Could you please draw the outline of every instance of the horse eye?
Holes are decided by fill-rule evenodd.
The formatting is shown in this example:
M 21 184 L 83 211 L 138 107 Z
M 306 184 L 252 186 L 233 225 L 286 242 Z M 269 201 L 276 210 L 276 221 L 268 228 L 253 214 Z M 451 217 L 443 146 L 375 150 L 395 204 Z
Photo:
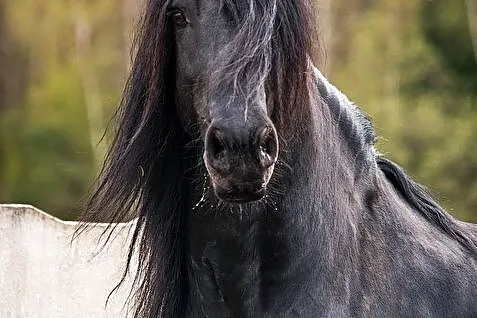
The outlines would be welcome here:
M 183 11 L 177 9 L 172 11 L 168 14 L 170 16 L 172 21 L 175 25 L 179 27 L 183 27 L 187 26 L 189 22 Z

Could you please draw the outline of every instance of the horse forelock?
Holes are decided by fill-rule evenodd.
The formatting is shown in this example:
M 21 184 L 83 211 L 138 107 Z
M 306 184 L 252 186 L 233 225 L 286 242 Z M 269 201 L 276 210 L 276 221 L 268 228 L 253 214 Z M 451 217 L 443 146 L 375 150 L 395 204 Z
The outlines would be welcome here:
M 230 96 L 242 96 L 247 101 L 260 96 L 260 92 L 265 88 L 267 92 L 267 100 L 273 104 L 276 113 L 272 119 L 277 124 L 279 133 L 285 133 L 284 127 L 292 122 L 299 123 L 301 116 L 306 116 L 305 108 L 309 106 L 306 78 L 309 66 L 309 57 L 314 55 L 313 51 L 316 32 L 313 6 L 310 1 L 304 0 L 223 0 L 223 5 L 236 16 L 237 30 L 231 42 L 222 50 L 221 55 L 211 81 L 210 89 L 230 92 Z

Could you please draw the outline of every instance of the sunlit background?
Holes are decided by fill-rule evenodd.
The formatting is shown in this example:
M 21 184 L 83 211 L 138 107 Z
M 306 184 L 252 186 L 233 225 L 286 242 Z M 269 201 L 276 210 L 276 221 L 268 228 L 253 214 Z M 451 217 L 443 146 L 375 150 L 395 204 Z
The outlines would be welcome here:
M 477 222 L 477 4 L 475 0 L 411 0 L 407 1 L 385 0 L 324 0 L 319 3 L 321 36 L 326 53 L 322 67 L 332 81 L 370 115 L 380 136 L 378 143 L 380 151 L 403 166 L 416 180 L 426 185 L 439 201 L 453 214 L 460 219 Z M 0 0 L 0 202 L 32 204 L 63 219 L 74 219 L 102 161 L 109 139 L 108 135 L 99 143 L 119 99 L 129 65 L 129 52 L 134 22 L 141 6 L 134 0 Z

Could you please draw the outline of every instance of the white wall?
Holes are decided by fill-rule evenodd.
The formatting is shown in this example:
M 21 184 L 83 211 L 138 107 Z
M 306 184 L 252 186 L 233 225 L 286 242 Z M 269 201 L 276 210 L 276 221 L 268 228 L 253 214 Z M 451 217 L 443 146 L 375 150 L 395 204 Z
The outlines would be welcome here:
M 129 240 L 134 228 L 132 223 L 118 225 L 114 238 L 103 250 L 99 238 L 106 225 L 98 224 L 71 243 L 71 238 L 77 224 L 76 222 L 65 222 L 48 215 L 30 206 L 16 205 L 0 205 L 0 318 L 19 317 L 43 317 L 47 318 L 64 317 L 72 318 L 79 317 L 127 317 L 125 304 L 132 282 L 133 274 L 129 274 L 126 283 L 111 298 L 106 308 L 105 305 L 109 293 L 119 281 L 124 269 Z

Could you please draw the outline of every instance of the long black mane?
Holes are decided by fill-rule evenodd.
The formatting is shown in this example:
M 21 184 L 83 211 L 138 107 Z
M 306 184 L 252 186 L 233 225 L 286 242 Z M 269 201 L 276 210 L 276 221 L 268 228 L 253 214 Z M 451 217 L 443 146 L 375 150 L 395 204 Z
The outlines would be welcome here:
M 197 137 L 188 135 L 182 127 L 176 112 L 175 97 L 175 56 L 172 31 L 166 13 L 169 0 L 148 0 L 136 39 L 136 54 L 117 114 L 117 130 L 95 188 L 88 202 L 82 220 L 85 226 L 90 222 L 108 222 L 112 224 L 137 217 L 138 219 L 130 249 L 128 265 L 133 254 L 138 253 L 139 265 L 134 296 L 136 317 L 182 317 L 188 301 L 187 219 L 197 198 L 192 186 L 201 175 L 200 169 L 193 169 L 199 165 L 203 146 L 195 141 Z M 260 76 L 267 76 L 268 103 L 273 103 L 275 111 L 272 119 L 277 128 L 282 149 L 293 142 L 297 131 L 305 129 L 304 125 L 309 121 L 311 104 L 309 95 L 310 57 L 314 56 L 315 20 L 311 1 L 305 0 L 224 0 L 224 4 L 232 8 L 242 30 L 232 44 L 229 63 L 223 66 L 231 78 L 244 76 L 259 69 L 257 78 L 252 76 L 250 85 L 260 81 Z M 375 157 L 372 150 L 375 134 L 365 116 L 351 110 L 350 115 L 337 121 L 344 124 L 339 127 L 356 140 L 355 147 L 368 149 L 360 160 L 377 165 L 407 202 L 433 224 L 471 250 L 476 251 L 476 241 L 464 233 L 457 222 L 434 201 L 396 165 L 381 157 Z M 327 91 L 319 90 L 325 101 L 337 114 L 341 114 L 341 100 L 325 96 Z M 251 3 L 260 11 L 250 12 Z
M 414 181 L 395 163 L 379 155 L 376 159 L 378 166 L 397 191 L 411 207 L 417 211 L 431 223 L 439 229 L 462 244 L 474 257 L 477 257 L 477 240 L 473 237 L 469 236 L 463 229 L 460 224 L 431 197 L 424 187 Z

